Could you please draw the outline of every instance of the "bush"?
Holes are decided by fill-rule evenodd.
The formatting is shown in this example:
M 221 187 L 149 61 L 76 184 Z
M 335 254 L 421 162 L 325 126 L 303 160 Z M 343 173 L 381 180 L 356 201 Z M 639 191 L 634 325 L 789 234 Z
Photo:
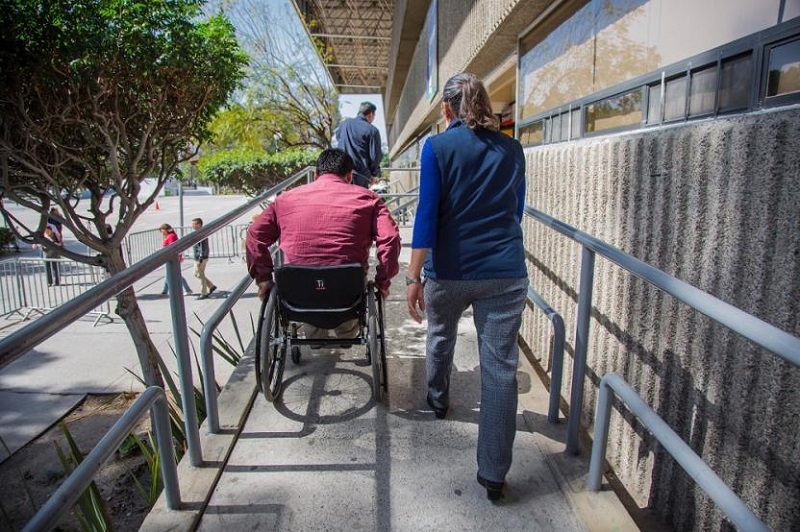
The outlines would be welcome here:
M 271 155 L 263 151 L 246 148 L 222 151 L 203 156 L 198 164 L 198 169 L 201 175 L 201 180 L 210 182 L 221 188 L 229 187 L 235 190 L 239 190 L 250 196 L 255 196 L 302 169 L 315 163 L 319 154 L 318 150 L 296 149 L 285 150 Z

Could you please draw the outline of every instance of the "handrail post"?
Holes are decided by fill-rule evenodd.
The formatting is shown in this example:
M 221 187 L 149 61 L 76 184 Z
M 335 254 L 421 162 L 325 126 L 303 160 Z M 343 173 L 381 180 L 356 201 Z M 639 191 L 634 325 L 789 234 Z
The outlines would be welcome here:
M 598 401 L 596 407 L 595 422 L 593 442 L 591 453 L 590 467 L 588 475 L 587 486 L 588 491 L 598 491 L 601 486 L 602 466 L 606 452 L 611 408 L 611 392 L 606 380 L 605 376 L 601 381 L 599 386 Z
M 102 466 L 122 444 L 138 422 L 149 409 L 154 422 L 168 508 L 178 510 L 181 505 L 180 491 L 177 475 L 177 468 L 169 423 L 166 396 L 163 388 L 152 386 L 144 390 L 123 415 L 113 425 L 26 525 L 22 532 L 50 530 L 56 525 L 60 517 L 71 509 Z
M 206 416 L 208 432 L 216 435 L 220 430 L 213 355 L 213 334 L 217 327 L 253 281 L 250 276 L 246 275 L 203 326 L 200 337 L 201 362 L 203 370 L 203 379 L 205 390 Z
M 621 375 L 611 372 L 601 378 L 597 412 L 595 440 L 593 445 L 587 489 L 594 491 L 600 490 L 601 468 L 607 441 L 612 391 L 627 408 L 706 494 L 716 503 L 737 529 L 752 532 L 766 532 L 770 530 L 703 460 L 636 392 L 624 379 Z
M 171 428 L 169 422 L 168 406 L 165 393 L 162 391 L 151 407 L 151 415 L 156 434 L 156 438 L 161 456 L 161 462 L 160 466 L 162 474 L 167 507 L 173 510 L 180 509 L 181 499 L 175 454 L 173 444 Z
M 549 401 L 548 416 L 548 422 L 553 423 L 558 423 L 559 419 L 558 413 L 560 400 L 560 396 L 563 374 L 563 365 L 565 338 L 565 328 L 563 320 L 559 313 L 554 310 L 533 288 L 528 287 L 528 299 L 536 306 L 540 309 L 551 322 L 553 329 L 553 345 L 551 354 L 552 366 Z
M 176 254 L 166 264 L 169 281 L 169 295 L 174 338 L 178 367 L 181 397 L 188 450 L 191 465 L 195 467 L 202 465 L 202 451 L 200 445 L 199 432 L 196 406 L 194 400 L 194 385 L 192 375 L 192 367 L 187 332 L 180 263 Z
M 579 433 L 582 408 L 588 346 L 588 337 L 590 325 L 595 255 L 594 251 L 583 245 L 580 277 L 579 296 L 575 340 L 569 420 L 568 425 L 566 451 L 569 454 L 575 455 L 579 453 Z

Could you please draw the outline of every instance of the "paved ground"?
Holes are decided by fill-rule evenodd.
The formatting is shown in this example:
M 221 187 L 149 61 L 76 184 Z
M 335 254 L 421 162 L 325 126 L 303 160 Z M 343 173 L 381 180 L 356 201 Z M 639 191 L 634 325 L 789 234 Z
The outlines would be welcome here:
M 221 435 L 211 435 L 201 428 L 204 465 L 194 469 L 185 460 L 179 465 L 183 510 L 165 511 L 162 498 L 143 526 L 143 530 L 363 530 L 636 530 L 612 493 L 584 496 L 585 459 L 566 460 L 563 456 L 564 423 L 556 427 L 546 423 L 547 393 L 525 359 L 519 368 L 520 402 L 514 464 L 508 478 L 507 496 L 501 504 L 491 504 L 475 481 L 479 375 L 475 332 L 469 314 L 462 321 L 453 376 L 452 408 L 446 420 L 436 420 L 424 402 L 424 327 L 406 317 L 403 287 L 395 286 L 386 306 L 390 403 L 377 406 L 371 398 L 371 368 L 362 364 L 364 349 L 305 351 L 300 366 L 288 363 L 282 400 L 273 405 L 256 393 L 252 358 L 246 358 L 228 382 L 232 369 L 218 362 L 217 381 L 229 383 L 220 400 Z M 0 435 L 18 447 L 62 417 L 84 394 L 141 389 L 125 367 L 135 371 L 137 364 L 125 327 L 118 321 L 93 327 L 91 321 L 80 321 L 0 370 Z M 160 297 L 163 275 L 158 271 L 136 285 L 139 301 L 152 334 L 162 354 L 169 355 L 171 324 L 167 299 Z M 208 273 L 221 290 L 205 302 L 187 296 L 187 314 L 207 318 L 217 307 L 220 298 L 247 274 L 239 258 L 231 262 L 220 258 L 211 262 Z M 187 220 L 199 211 L 209 220 L 241 203 L 241 198 L 187 198 Z M 136 227 L 146 230 L 166 221 L 178 226 L 176 199 L 160 200 L 160 211 L 148 213 Z M 234 309 L 247 340 L 252 336 L 249 315 L 257 315 L 258 301 L 252 288 Z M 24 324 L 10 322 L 5 332 L 18 329 Z M 222 332 L 232 340 L 229 323 Z
M 94 328 L 92 319 L 86 318 L 75 323 L 29 352 L 0 369 L 0 436 L 12 452 L 37 436 L 62 417 L 87 394 L 113 393 L 141 389 L 140 383 L 128 370 L 138 373 L 138 362 L 127 329 L 118 317 L 111 324 L 102 321 Z M 156 346 L 168 363 L 172 363 L 172 327 L 168 300 L 160 295 L 163 285 L 163 269 L 146 277 L 135 285 L 139 303 Z M 188 325 L 198 331 L 203 327 L 198 320 L 207 320 L 230 290 L 247 274 L 240 256 L 230 259 L 212 259 L 207 269 L 207 275 L 220 288 L 210 299 L 200 301 L 193 296 L 185 297 Z M 198 215 L 209 221 L 248 201 L 243 196 L 185 196 L 184 201 L 185 224 Z M 137 221 L 134 231 L 152 230 L 164 222 L 179 226 L 179 208 L 177 196 L 159 199 L 159 210 L 151 208 Z M 235 308 L 234 315 L 244 335 L 251 335 L 251 313 L 254 318 L 258 311 L 257 299 L 252 288 Z M 19 314 L 0 319 L 0 335 L 6 336 L 23 328 L 27 323 L 20 320 Z M 226 382 L 233 368 L 219 359 L 217 365 L 217 379 L 221 384 Z M 231 321 L 226 319 L 219 331 L 228 341 L 238 345 Z M 199 284 L 192 274 L 192 261 L 187 259 L 184 263 L 184 276 L 194 289 L 199 291 Z M 79 251 L 83 246 L 67 231 L 65 237 L 66 245 Z M 19 208 L 15 214 L 26 220 L 35 220 L 35 216 Z M 38 250 L 23 249 L 20 256 L 38 256 Z M 0 461 L 9 455 L 0 445 Z M 190 340 L 198 347 L 197 337 L 190 332 Z M 239 220 L 248 221 L 250 216 L 244 216 Z M 15 258 L 16 253 L 2 258 Z

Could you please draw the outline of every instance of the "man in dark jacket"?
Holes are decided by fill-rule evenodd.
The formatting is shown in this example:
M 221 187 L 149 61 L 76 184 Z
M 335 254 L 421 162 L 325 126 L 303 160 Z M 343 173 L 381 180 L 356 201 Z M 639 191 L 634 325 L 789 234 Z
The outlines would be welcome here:
M 353 183 L 366 188 L 378 178 L 380 174 L 379 167 L 382 157 L 380 133 L 376 127 L 372 125 L 375 117 L 376 106 L 370 102 L 363 102 L 360 106 L 358 115 L 354 118 L 344 119 L 335 130 L 338 148 L 344 150 L 352 159 L 354 164 L 353 177 Z
M 209 256 L 209 248 L 208 239 L 204 239 L 193 246 L 193 251 L 195 263 L 195 276 L 201 281 L 201 294 L 199 299 L 206 299 L 216 290 L 216 286 L 206 277 L 205 270 Z M 201 218 L 196 218 L 192 220 L 192 228 L 196 231 L 202 228 L 203 222 Z

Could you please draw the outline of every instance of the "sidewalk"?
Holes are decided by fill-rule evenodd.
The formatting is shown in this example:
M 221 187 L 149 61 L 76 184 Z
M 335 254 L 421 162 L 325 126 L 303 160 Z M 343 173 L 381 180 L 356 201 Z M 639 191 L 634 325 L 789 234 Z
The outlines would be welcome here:
M 142 390 L 142 385 L 127 370 L 140 374 L 139 364 L 130 335 L 123 321 L 113 313 L 115 302 L 111 301 L 113 324 L 103 320 L 94 328 L 89 317 L 79 320 L 16 360 L 0 368 L 0 436 L 13 453 L 54 424 L 73 408 L 88 394 L 105 394 Z M 183 273 L 196 295 L 185 297 L 187 325 L 199 332 L 202 326 L 198 319 L 205 321 L 211 316 L 225 297 L 247 274 L 245 264 L 239 256 L 231 259 L 211 259 L 206 274 L 219 288 L 209 299 L 199 301 L 199 282 L 193 276 L 193 260 L 184 260 Z M 163 287 L 164 269 L 149 275 L 134 285 L 139 303 L 153 341 L 167 364 L 175 366 L 170 345 L 174 345 L 168 298 L 160 295 Z M 240 196 L 192 196 L 184 198 L 186 224 L 200 212 L 208 222 L 248 200 Z M 178 225 L 178 198 L 160 198 L 158 212 L 152 208 L 137 221 L 133 231 L 151 229 L 165 222 Z M 251 314 L 254 323 L 259 308 L 254 286 L 242 298 L 234 308 L 234 313 L 246 347 L 251 336 Z M 22 328 L 29 323 L 20 321 L 19 316 L 0 318 L 0 335 L 6 336 Z M 216 379 L 222 386 L 234 369 L 219 358 L 216 364 Z M 229 317 L 219 327 L 220 332 L 231 344 L 239 346 Z M 81 245 L 67 233 L 68 246 L 80 249 Z M 198 337 L 189 331 L 190 343 L 199 346 Z M 0 445 L 0 462 L 9 456 Z M 3 257 L 12 259 L 20 255 L 11 254 Z M 33 249 L 22 254 L 39 253 Z M 240 220 L 249 220 L 249 216 L 243 216 Z

